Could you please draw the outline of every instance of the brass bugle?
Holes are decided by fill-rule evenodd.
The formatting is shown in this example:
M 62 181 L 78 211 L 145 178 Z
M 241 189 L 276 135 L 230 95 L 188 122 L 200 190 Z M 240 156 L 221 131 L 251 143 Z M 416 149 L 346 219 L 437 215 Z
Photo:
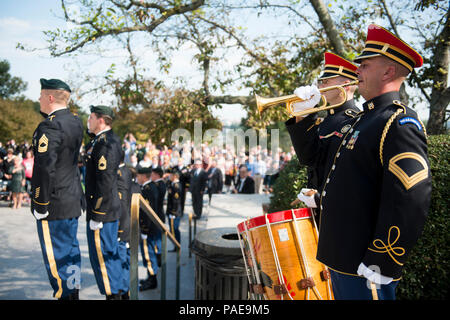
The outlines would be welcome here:
M 294 94 L 279 97 L 271 98 L 267 98 L 261 97 L 255 94 L 255 98 L 258 110 L 261 114 L 270 107 L 284 103 L 286 104 L 287 113 L 292 117 L 298 116 L 302 116 L 317 112 L 336 108 L 344 104 L 347 100 L 347 94 L 344 87 L 358 84 L 358 80 L 356 80 L 340 85 L 336 85 L 323 88 L 319 89 L 321 93 L 333 90 L 339 90 L 343 93 L 343 97 L 342 101 L 338 103 L 333 105 L 327 106 L 327 102 L 326 98 L 322 93 L 321 98 L 321 104 L 317 107 L 315 107 L 295 112 L 293 106 L 294 103 L 298 102 L 307 101 L 300 98 Z

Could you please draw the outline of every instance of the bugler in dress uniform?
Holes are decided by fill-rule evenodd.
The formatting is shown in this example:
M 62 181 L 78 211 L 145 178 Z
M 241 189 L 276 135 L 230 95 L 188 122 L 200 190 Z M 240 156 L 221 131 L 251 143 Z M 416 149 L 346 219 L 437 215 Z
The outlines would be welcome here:
M 366 46 L 362 54 L 355 61 L 362 63 L 357 71 L 360 92 L 366 100 L 363 106 L 363 112 L 354 119 L 342 123 L 343 137 L 332 146 L 334 154 L 320 199 L 322 214 L 320 226 L 317 259 L 330 268 L 336 299 L 368 299 L 372 298 L 395 299 L 395 289 L 408 255 L 421 233 L 429 207 L 431 192 L 431 178 L 427 152 L 426 130 L 415 112 L 400 102 L 399 87 L 413 67 L 421 67 L 422 57 L 405 43 L 386 30 L 376 25 L 369 25 Z
M 53 296 L 62 299 L 78 299 L 78 293 L 81 271 L 81 258 L 77 236 L 78 218 L 81 214 L 81 200 L 83 196 L 77 162 L 83 135 L 83 126 L 81 120 L 70 112 L 66 107 L 71 91 L 68 85 L 59 79 L 40 79 L 41 87 L 41 94 L 40 101 L 42 114 L 47 118 L 41 122 L 34 133 L 33 138 L 34 164 L 33 169 L 31 210 L 37 220 L 37 228 L 45 265 L 51 285 L 54 291 Z M 76 282 L 68 281 L 75 277 Z
M 330 164 L 334 153 L 330 152 L 329 145 L 334 141 L 340 140 L 345 133 L 346 127 L 342 127 L 341 123 L 346 120 L 352 121 L 360 111 L 356 106 L 353 97 L 353 91 L 347 93 L 347 100 L 341 106 L 327 111 L 327 116 L 323 119 L 318 117 L 317 113 L 311 114 L 301 121 L 296 122 L 296 118 L 291 118 L 286 122 L 286 126 L 290 135 L 293 146 L 300 163 L 308 166 L 308 184 L 307 188 L 318 190 L 314 197 L 315 217 L 317 223 L 319 222 L 320 210 L 317 206 L 324 183 L 324 178 L 329 169 L 326 164 Z M 318 79 L 322 87 L 331 86 L 325 82 L 332 81 L 334 82 L 330 85 L 343 84 L 357 79 L 356 71 L 357 66 L 335 54 L 327 51 L 324 55 L 325 64 L 323 72 Z M 329 150 L 328 152 L 320 154 L 320 159 L 315 152 L 305 153 L 301 151 L 308 147 L 312 150 L 318 150 L 316 146 L 311 146 L 312 143 L 321 144 L 324 150 Z M 342 101 L 334 92 L 332 98 L 338 102 Z

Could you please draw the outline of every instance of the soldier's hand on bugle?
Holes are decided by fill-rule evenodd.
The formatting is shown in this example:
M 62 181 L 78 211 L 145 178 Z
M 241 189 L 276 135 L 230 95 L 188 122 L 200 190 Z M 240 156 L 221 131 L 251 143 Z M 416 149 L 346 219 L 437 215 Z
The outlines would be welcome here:
M 321 94 L 319 90 L 316 85 L 313 85 L 309 86 L 305 86 L 299 87 L 295 89 L 294 94 L 304 101 L 298 102 L 297 102 L 292 105 L 293 107 L 294 112 L 298 112 L 304 110 L 309 109 L 313 107 L 319 103 L 321 99 Z

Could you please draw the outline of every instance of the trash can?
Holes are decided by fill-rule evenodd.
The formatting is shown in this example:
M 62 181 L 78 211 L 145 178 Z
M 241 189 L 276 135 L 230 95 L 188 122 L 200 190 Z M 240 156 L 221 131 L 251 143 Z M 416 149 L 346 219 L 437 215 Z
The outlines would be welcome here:
M 214 228 L 205 230 L 197 234 L 191 246 L 192 252 L 196 255 L 195 262 L 195 299 L 200 300 L 248 300 L 248 283 L 247 276 L 237 233 L 235 228 Z

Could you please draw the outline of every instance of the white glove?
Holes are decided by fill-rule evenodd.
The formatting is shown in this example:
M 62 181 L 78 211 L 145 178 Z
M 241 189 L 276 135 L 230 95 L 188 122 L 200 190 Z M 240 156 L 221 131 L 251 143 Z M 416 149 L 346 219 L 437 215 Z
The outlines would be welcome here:
M 309 86 L 303 86 L 296 89 L 295 88 L 294 94 L 304 101 L 300 102 L 297 102 L 293 104 L 293 112 L 297 112 L 308 109 L 313 107 L 319 103 L 321 99 L 321 94 L 319 90 L 316 85 L 313 85 Z
M 33 214 L 37 220 L 40 220 L 46 218 L 49 214 L 49 212 L 47 212 L 43 214 L 39 213 L 35 210 L 33 210 Z
M 312 208 L 317 208 L 317 205 L 315 201 L 314 195 L 315 193 L 309 196 L 308 196 L 305 194 L 313 189 L 302 188 L 299 194 L 297 195 L 298 199 L 305 203 L 307 207 Z
M 103 227 L 103 223 L 102 222 L 98 222 L 93 220 L 91 220 L 90 219 L 89 224 L 90 229 L 94 231 L 97 230 L 101 229 Z
M 142 233 L 141 234 L 141 239 L 143 240 L 147 239 L 147 235 Z
M 381 285 L 386 285 L 392 282 L 394 278 L 384 276 L 377 272 L 372 270 L 367 267 L 362 263 L 359 266 L 357 271 L 358 275 L 363 276 L 370 281 L 376 284 Z

